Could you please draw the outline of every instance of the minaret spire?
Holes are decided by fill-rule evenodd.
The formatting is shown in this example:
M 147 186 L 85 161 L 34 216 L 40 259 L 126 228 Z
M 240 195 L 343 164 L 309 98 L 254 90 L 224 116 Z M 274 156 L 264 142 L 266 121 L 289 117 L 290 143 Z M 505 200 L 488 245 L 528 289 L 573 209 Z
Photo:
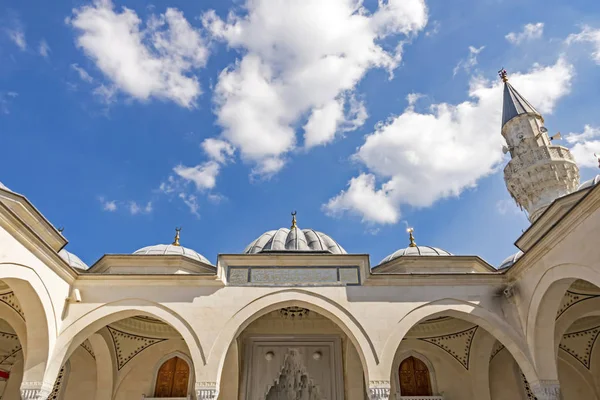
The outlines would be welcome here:
M 542 116 L 508 81 L 508 73 L 502 68 L 498 73 L 504 85 L 503 96 L 502 127 L 501 132 L 508 145 L 503 148 L 505 153 L 510 152 L 511 159 L 504 170 L 505 183 L 510 194 L 521 207 L 527 209 L 529 220 L 533 223 L 554 200 L 575 190 L 579 184 L 579 170 L 568 148 L 557 145 L 553 145 L 551 140 L 558 139 L 560 135 L 549 137 Z

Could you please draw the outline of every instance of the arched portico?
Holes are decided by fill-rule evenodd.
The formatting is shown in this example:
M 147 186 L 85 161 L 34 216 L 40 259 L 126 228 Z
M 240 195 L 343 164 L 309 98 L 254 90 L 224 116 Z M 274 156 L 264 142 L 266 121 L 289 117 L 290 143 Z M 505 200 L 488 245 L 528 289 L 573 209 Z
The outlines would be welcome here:
M 259 318 L 271 312 L 282 308 L 295 306 L 305 308 L 318 313 L 334 322 L 347 336 L 355 347 L 357 351 L 362 364 L 366 382 L 368 382 L 368 372 L 376 367 L 378 360 L 371 342 L 362 327 L 350 313 L 340 305 L 329 299 L 311 292 L 297 289 L 289 289 L 268 294 L 245 305 L 229 320 L 219 335 L 208 357 L 208 367 L 206 371 L 215 375 L 202 377 L 202 379 L 216 383 L 217 388 L 220 384 L 223 367 L 228 348 L 235 339 L 246 327 Z
M 541 379 L 558 381 L 558 376 L 556 355 L 558 344 L 555 340 L 556 317 L 561 301 L 567 290 L 575 280 L 583 280 L 600 287 L 600 273 L 587 266 L 571 264 L 562 264 L 550 268 L 543 274 L 535 288 L 528 307 L 526 332 L 527 342 L 532 354 L 538 375 Z
M 117 321 L 134 316 L 147 316 L 156 318 L 170 325 L 181 335 L 189 350 L 196 376 L 205 364 L 204 354 L 196 335 L 186 321 L 172 310 L 160 304 L 141 299 L 127 299 L 103 305 L 86 314 L 74 322 L 61 333 L 57 341 L 56 350 L 46 371 L 46 379 L 55 378 L 61 367 L 71 354 L 82 342 L 102 328 Z
M 48 290 L 42 279 L 34 269 L 23 265 L 3 262 L 0 266 L 0 279 L 8 285 L 14 293 L 23 311 L 25 322 L 25 337 L 22 343 L 24 350 L 24 371 L 23 382 L 35 383 L 41 385 L 44 380 L 44 374 L 51 351 L 55 343 L 57 330 L 56 308 Z M 23 331 L 16 323 L 15 330 L 19 335 L 19 330 L 23 335 Z
M 479 326 L 484 329 L 506 347 L 516 361 L 527 378 L 529 382 L 538 382 L 538 377 L 529 356 L 525 342 L 512 327 L 495 314 L 477 305 L 454 299 L 444 299 L 425 304 L 412 310 L 401 319 L 386 342 L 377 373 L 377 378 L 371 376 L 371 379 L 388 380 L 394 364 L 394 359 L 401 342 L 409 330 L 425 319 L 446 316 L 452 317 L 470 322 Z

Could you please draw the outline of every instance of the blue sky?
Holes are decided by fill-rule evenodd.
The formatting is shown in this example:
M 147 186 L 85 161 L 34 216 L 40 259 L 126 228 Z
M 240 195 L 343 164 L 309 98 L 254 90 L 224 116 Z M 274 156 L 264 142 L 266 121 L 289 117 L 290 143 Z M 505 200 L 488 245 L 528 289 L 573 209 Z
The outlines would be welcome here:
M 215 261 L 218 253 L 237 253 L 262 232 L 290 225 L 290 212 L 297 209 L 299 226 L 326 232 L 352 253 L 370 253 L 372 265 L 408 242 L 406 226 L 414 226 L 417 243 L 440 247 L 456 254 L 478 254 L 494 265 L 517 250 L 512 244 L 528 224 L 525 215 L 514 205 L 504 186 L 502 169 L 507 160 L 500 150 L 500 85 L 495 72 L 506 67 L 516 88 L 543 113 L 550 132 L 562 131 L 580 164 L 583 181 L 599 173 L 592 153 L 600 150 L 599 82 L 600 72 L 600 4 L 592 1 L 435 0 L 371 1 L 235 1 L 112 1 L 5 1 L 0 4 L 0 182 L 27 196 L 54 225 L 64 227 L 69 249 L 91 265 L 104 253 L 129 253 L 143 246 L 172 241 L 175 226 L 183 226 L 182 243 Z

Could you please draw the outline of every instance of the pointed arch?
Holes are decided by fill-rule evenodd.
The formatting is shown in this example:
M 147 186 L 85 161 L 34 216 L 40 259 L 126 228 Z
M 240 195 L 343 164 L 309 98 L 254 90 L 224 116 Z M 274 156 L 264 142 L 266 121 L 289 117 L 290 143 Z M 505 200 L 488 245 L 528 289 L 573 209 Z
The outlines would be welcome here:
M 393 374 L 395 381 L 395 385 L 397 389 L 397 394 L 401 396 L 401 383 L 399 377 L 400 367 L 403 361 L 410 357 L 414 357 L 424 363 L 428 370 L 429 376 L 429 382 L 431 387 L 432 395 L 434 395 L 438 393 L 437 377 L 435 369 L 429 358 L 417 351 L 410 349 L 404 351 L 400 351 L 396 356 L 393 366 Z
M 534 289 L 528 308 L 526 326 L 526 338 L 539 376 L 546 380 L 558 380 L 557 361 L 556 357 L 558 344 L 555 340 L 555 334 L 556 318 L 559 307 L 565 293 L 574 281 L 580 279 L 595 285 L 600 288 L 600 273 L 591 267 L 577 264 L 561 264 L 550 268 L 542 275 Z
M 57 341 L 56 350 L 48 366 L 46 373 L 48 379 L 54 379 L 61 365 L 80 344 L 90 336 L 105 326 L 122 319 L 141 315 L 156 318 L 170 325 L 182 336 L 190 352 L 196 377 L 205 363 L 204 355 L 196 334 L 186 321 L 174 311 L 158 303 L 142 299 L 127 299 L 105 304 L 84 315 L 75 321 L 62 332 Z
M 537 374 L 530 359 L 526 344 L 522 337 L 509 325 L 497 315 L 480 306 L 457 299 L 447 298 L 428 303 L 415 308 L 403 317 L 397 324 L 395 329 L 385 343 L 381 361 L 381 374 L 388 376 L 392 369 L 394 357 L 401 342 L 410 329 L 425 319 L 443 316 L 448 316 L 467 321 L 480 326 L 502 343 L 512 355 L 529 381 L 538 382 Z
M 190 393 L 192 392 L 194 383 L 193 376 L 193 363 L 190 357 L 183 353 L 179 351 L 174 351 L 162 357 L 156 364 L 153 373 L 152 387 L 154 391 L 155 390 L 159 376 L 160 370 L 167 361 L 172 359 L 176 357 L 182 360 L 187 364 L 189 368 L 188 383 L 187 392 Z M 153 395 L 156 396 L 156 393 Z
M 378 359 L 372 343 L 361 324 L 343 307 L 329 298 L 307 291 L 299 289 L 287 289 L 274 292 L 258 298 L 240 308 L 227 323 L 220 333 L 208 356 L 208 363 L 211 367 L 212 377 L 219 386 L 228 348 L 238 335 L 249 325 L 254 321 L 270 312 L 286 307 L 295 306 L 305 308 L 318 313 L 326 317 L 336 324 L 348 337 L 355 347 L 362 364 L 366 382 L 368 382 L 368 372 L 376 367 Z
M 25 316 L 26 338 L 22 343 L 24 350 L 24 376 L 23 381 L 34 382 L 43 382 L 44 374 L 50 356 L 50 352 L 54 345 L 57 333 L 57 312 L 51 296 L 48 289 L 38 274 L 34 269 L 24 265 L 11 263 L 0 263 L 0 279 L 8 285 L 18 299 Z

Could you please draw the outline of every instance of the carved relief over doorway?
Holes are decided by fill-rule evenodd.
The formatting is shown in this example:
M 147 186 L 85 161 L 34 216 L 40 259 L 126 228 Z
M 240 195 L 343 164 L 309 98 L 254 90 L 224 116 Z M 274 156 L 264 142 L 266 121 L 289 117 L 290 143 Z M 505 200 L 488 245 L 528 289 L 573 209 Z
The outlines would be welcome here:
M 244 366 L 240 394 L 240 400 L 344 400 L 344 394 L 341 343 L 340 338 L 331 336 L 310 336 L 255 336 L 246 338 L 243 364 Z

